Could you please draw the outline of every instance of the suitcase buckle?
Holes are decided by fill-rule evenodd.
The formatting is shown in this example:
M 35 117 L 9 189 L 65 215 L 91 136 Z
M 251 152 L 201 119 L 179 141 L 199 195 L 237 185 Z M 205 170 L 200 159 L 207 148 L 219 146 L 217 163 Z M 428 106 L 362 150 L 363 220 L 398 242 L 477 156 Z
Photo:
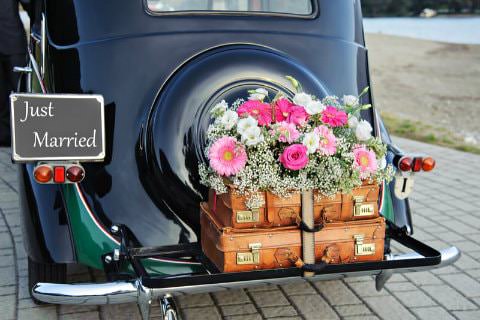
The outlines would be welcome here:
M 375 243 L 363 243 L 364 239 L 364 235 L 354 235 L 355 243 L 355 255 L 358 256 L 374 255 L 375 253 Z
M 260 219 L 259 208 L 252 208 L 251 210 L 241 211 L 237 211 L 236 218 L 237 223 L 244 223 L 259 222 Z
M 237 265 L 255 264 L 259 264 L 260 262 L 260 250 L 263 244 L 259 243 L 252 243 L 248 245 L 251 252 L 237 253 Z
M 370 203 L 364 203 L 364 197 L 362 196 L 355 196 L 354 199 L 354 206 L 353 215 L 354 217 L 365 216 L 369 216 L 374 214 L 374 204 Z

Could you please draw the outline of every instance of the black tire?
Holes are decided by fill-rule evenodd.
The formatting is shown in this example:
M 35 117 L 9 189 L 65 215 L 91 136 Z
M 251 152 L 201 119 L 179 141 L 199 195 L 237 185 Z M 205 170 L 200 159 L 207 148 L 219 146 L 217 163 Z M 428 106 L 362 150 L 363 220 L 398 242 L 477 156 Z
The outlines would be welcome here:
M 28 261 L 28 273 L 29 289 L 30 295 L 33 301 L 37 304 L 44 304 L 44 303 L 34 298 L 32 294 L 32 290 L 35 285 L 40 282 L 62 283 L 66 283 L 66 277 L 67 271 L 66 264 L 48 264 L 40 263 L 33 261 L 29 256 Z

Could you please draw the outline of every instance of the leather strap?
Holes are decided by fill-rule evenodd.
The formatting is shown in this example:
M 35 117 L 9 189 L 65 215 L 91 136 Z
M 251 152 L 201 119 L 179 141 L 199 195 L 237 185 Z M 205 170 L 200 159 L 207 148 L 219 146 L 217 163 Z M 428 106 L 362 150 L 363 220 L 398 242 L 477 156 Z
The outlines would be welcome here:
M 324 225 L 322 224 L 314 226 L 313 228 L 309 228 L 302 220 L 299 225 L 299 229 L 305 232 L 314 233 L 318 232 L 324 228 Z
M 215 213 L 216 213 L 217 201 L 217 196 L 216 191 L 213 191 L 213 208 L 210 209 Z

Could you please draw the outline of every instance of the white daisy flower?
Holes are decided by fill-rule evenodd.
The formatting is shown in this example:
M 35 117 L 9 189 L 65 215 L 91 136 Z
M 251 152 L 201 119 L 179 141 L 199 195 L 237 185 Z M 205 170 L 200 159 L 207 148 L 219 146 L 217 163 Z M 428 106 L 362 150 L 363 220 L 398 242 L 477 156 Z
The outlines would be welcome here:
M 244 144 L 248 146 L 253 146 L 265 140 L 264 139 L 264 138 L 259 127 L 251 127 L 244 131 L 242 135 L 241 139 Z
M 218 117 L 222 116 L 224 114 L 228 107 L 228 103 L 224 100 L 222 100 L 222 101 L 218 103 L 212 108 L 210 112 L 213 116 Z
M 240 119 L 238 122 L 237 127 L 237 132 L 241 135 L 250 128 L 259 126 L 258 125 L 258 121 L 252 117 L 248 116 L 250 117 Z
M 312 102 L 312 97 L 308 94 L 302 92 L 295 94 L 295 95 L 293 99 L 293 103 L 299 106 L 301 106 L 306 107 L 308 104 Z
M 320 101 L 312 100 L 305 106 L 305 109 L 309 115 L 313 115 L 321 113 L 326 107 Z
M 342 100 L 346 106 L 348 106 L 352 107 L 358 105 L 359 102 L 357 97 L 352 95 L 344 95 Z
M 305 134 L 303 139 L 302 144 L 307 147 L 307 152 L 310 154 L 315 153 L 318 148 L 320 143 L 320 139 L 318 135 L 317 134 L 313 132 L 310 132 Z
M 355 130 L 355 134 L 358 140 L 363 141 L 370 139 L 371 135 L 371 133 L 373 129 L 369 122 L 365 120 L 362 120 L 358 122 L 358 124 Z
M 229 110 L 227 110 L 220 119 L 220 123 L 224 126 L 225 129 L 229 130 L 233 128 L 237 123 L 238 119 L 238 115 L 235 111 Z
M 251 92 L 248 98 L 250 100 L 256 100 L 263 101 L 266 96 L 268 96 L 268 92 L 266 89 L 262 88 L 258 88 Z

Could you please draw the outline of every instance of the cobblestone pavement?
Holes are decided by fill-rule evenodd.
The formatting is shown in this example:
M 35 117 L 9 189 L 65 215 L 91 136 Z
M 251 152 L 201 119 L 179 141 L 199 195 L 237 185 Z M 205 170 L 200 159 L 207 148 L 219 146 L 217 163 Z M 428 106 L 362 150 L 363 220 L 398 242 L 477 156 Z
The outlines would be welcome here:
M 397 143 L 406 150 L 427 152 L 438 160 L 437 172 L 420 175 L 416 181 L 415 191 L 411 202 L 414 214 L 415 237 L 437 248 L 455 245 L 462 250 L 463 256 L 455 265 L 434 271 L 395 275 L 381 292 L 374 291 L 374 283 L 370 277 L 353 278 L 323 282 L 303 282 L 293 285 L 277 286 L 267 285 L 247 290 L 238 290 L 211 294 L 195 295 L 182 298 L 178 301 L 184 319 L 351 319 L 436 319 L 480 319 L 480 213 L 477 209 L 477 203 L 480 193 L 480 157 L 473 155 L 397 138 Z M 14 166 L 10 162 L 9 149 L 2 148 L 0 152 L 0 319 L 83 319 L 141 319 L 134 304 L 98 307 L 94 306 L 36 306 L 29 298 L 27 287 L 27 262 L 22 243 L 18 197 L 17 177 Z M 69 271 L 69 281 L 87 281 L 91 279 L 101 279 L 101 274 L 79 267 L 72 267 Z M 160 318 L 159 309 L 157 305 L 153 310 L 152 318 Z

